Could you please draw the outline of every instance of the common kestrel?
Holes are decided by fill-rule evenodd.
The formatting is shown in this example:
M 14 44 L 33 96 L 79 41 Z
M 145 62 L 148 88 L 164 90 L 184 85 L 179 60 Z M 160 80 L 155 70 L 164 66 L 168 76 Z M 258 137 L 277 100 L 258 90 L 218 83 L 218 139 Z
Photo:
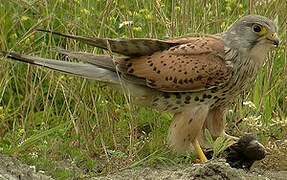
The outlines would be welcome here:
M 80 52 L 73 52 L 61 49 L 56 49 L 61 53 L 80 60 L 85 63 L 68 62 L 25 55 L 21 55 L 17 53 L 0 51 L 6 56 L 12 59 L 49 68 L 55 70 L 103 82 L 119 90 L 125 89 L 129 91 L 135 103 L 154 108 L 161 111 L 174 112 L 174 117 L 168 133 L 168 142 L 175 151 L 179 153 L 190 149 L 192 144 L 201 161 L 207 160 L 200 146 L 209 146 L 203 133 L 207 127 L 214 139 L 220 136 L 228 136 L 224 131 L 225 123 L 225 112 L 232 102 L 256 76 L 262 65 L 267 54 L 273 46 L 279 46 L 279 40 L 276 33 L 278 29 L 273 21 L 265 17 L 257 15 L 248 15 L 239 19 L 226 31 L 220 34 L 210 35 L 202 37 L 190 37 L 172 40 L 140 39 L 120 39 L 92 38 L 80 36 L 70 35 L 47 31 L 53 34 L 69 38 L 100 48 L 123 55 L 123 56 L 102 55 Z

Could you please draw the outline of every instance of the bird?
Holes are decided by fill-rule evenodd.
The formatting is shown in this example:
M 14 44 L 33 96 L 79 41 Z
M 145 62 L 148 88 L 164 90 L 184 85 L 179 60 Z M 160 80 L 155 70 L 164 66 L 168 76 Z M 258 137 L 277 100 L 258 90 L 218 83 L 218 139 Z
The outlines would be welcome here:
M 1 54 L 11 59 L 44 67 L 54 70 L 102 82 L 124 93 L 129 93 L 135 104 L 174 114 L 172 121 L 167 133 L 167 141 L 171 149 L 178 154 L 188 151 L 194 150 L 201 162 L 208 161 L 202 149 L 210 146 L 204 135 L 205 130 L 208 129 L 213 139 L 222 136 L 235 141 L 239 138 L 228 135 L 225 131 L 225 117 L 228 109 L 237 97 L 248 85 L 254 81 L 258 72 L 263 66 L 266 56 L 274 47 L 279 47 L 278 28 L 272 20 L 260 15 L 250 14 L 237 19 L 226 31 L 221 33 L 164 40 L 141 38 L 121 39 L 99 38 L 60 33 L 47 30 L 38 30 L 43 32 L 68 38 L 99 48 L 107 50 L 107 55 L 102 55 L 85 52 L 72 51 L 55 47 L 56 52 L 72 58 L 76 58 L 84 63 L 64 61 L 39 57 L 0 50 Z

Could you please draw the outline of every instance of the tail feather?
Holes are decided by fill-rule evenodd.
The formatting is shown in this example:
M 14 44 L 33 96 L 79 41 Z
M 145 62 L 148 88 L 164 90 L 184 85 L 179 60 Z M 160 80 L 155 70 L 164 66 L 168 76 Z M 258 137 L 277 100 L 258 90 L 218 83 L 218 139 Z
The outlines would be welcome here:
M 179 45 L 178 44 L 178 43 L 153 39 L 138 38 L 136 39 L 118 39 L 100 38 L 92 37 L 94 38 L 73 35 L 60 33 L 47 30 L 41 30 L 39 29 L 38 31 L 49 33 L 50 33 L 72 39 L 100 48 L 108 50 L 110 48 L 111 51 L 114 52 L 124 55 L 132 57 L 136 57 L 140 56 L 149 55 L 153 54 L 155 52 L 167 49 L 173 46 Z
M 68 56 L 69 57 L 75 58 L 87 63 L 89 63 L 100 67 L 114 71 L 116 71 L 116 65 L 112 58 L 110 56 L 106 55 L 97 55 L 90 53 L 83 52 L 79 52 L 71 51 L 60 48 L 54 48 L 53 50 L 57 52 Z M 119 59 L 119 57 L 114 57 L 117 59 Z
M 1 54 L 15 60 L 23 62 L 40 66 L 46 67 L 53 70 L 59 71 L 64 73 L 71 74 L 83 77 L 108 83 L 118 84 L 119 83 L 119 79 L 117 73 L 108 69 L 102 68 L 98 66 L 92 64 L 86 63 L 88 64 L 81 63 L 69 62 L 43 58 L 26 55 L 22 55 L 17 53 L 12 52 L 0 51 L 0 55 Z
M 59 48 L 54 48 L 54 50 L 60 53 L 80 60 L 84 62 L 92 64 L 102 68 L 111 70 L 112 71 L 117 72 L 117 71 L 121 74 L 121 78 L 122 78 L 127 81 L 131 82 L 135 84 L 145 85 L 146 81 L 142 78 L 137 77 L 127 74 L 127 68 L 126 64 L 123 63 L 125 58 L 118 57 L 114 57 L 115 61 L 109 56 L 105 55 L 96 55 L 91 53 L 79 52 L 71 51 Z

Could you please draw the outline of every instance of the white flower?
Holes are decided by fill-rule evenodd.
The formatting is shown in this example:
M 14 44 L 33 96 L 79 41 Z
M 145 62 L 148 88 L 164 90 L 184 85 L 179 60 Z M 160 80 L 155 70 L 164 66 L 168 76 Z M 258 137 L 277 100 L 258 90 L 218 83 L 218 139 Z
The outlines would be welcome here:
M 38 158 L 38 153 L 36 152 L 32 152 L 30 153 L 29 153 L 32 157 L 32 158 L 36 159 L 34 158 Z
M 243 105 L 248 106 L 250 108 L 256 109 L 254 108 L 256 108 L 255 104 L 251 101 L 247 101 L 243 102 Z
M 126 26 L 128 25 L 129 26 L 134 24 L 134 22 L 132 21 L 125 21 L 119 24 L 119 28 L 123 28 L 121 27 Z
M 34 166 L 29 166 L 31 170 L 32 168 L 33 172 L 36 172 L 36 167 Z

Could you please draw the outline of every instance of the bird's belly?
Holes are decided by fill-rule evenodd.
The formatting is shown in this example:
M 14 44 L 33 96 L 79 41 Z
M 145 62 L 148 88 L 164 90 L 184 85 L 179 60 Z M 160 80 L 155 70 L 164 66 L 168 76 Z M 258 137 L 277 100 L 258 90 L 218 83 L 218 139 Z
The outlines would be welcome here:
M 199 105 L 203 105 L 201 104 L 207 105 L 211 108 L 213 108 L 219 106 L 224 106 L 236 99 L 244 87 L 239 86 L 241 87 L 227 87 L 219 88 L 216 90 L 208 90 L 200 92 L 192 93 L 194 92 L 180 92 L 168 93 L 168 92 L 157 94 L 159 95 L 152 97 L 149 106 L 153 108 L 161 111 L 174 112 L 179 112 L 184 110 L 184 109 L 193 107 Z
M 166 93 L 161 93 L 157 96 L 153 97 L 150 106 L 155 109 L 162 111 L 173 112 L 178 112 L 182 111 L 187 108 L 194 107 L 194 106 L 202 104 L 211 105 L 219 99 L 216 95 L 213 94 L 209 91 L 199 93 L 181 92 L 170 93 L 164 92 Z
M 228 105 L 237 98 L 240 93 L 245 89 L 247 85 L 250 81 L 250 76 L 242 75 L 241 76 L 233 77 L 231 81 L 223 86 L 199 92 L 160 92 L 155 95 L 149 99 L 148 106 L 161 111 L 174 112 L 178 112 L 182 111 L 187 108 L 191 108 L 203 104 L 207 105 L 211 108 Z

